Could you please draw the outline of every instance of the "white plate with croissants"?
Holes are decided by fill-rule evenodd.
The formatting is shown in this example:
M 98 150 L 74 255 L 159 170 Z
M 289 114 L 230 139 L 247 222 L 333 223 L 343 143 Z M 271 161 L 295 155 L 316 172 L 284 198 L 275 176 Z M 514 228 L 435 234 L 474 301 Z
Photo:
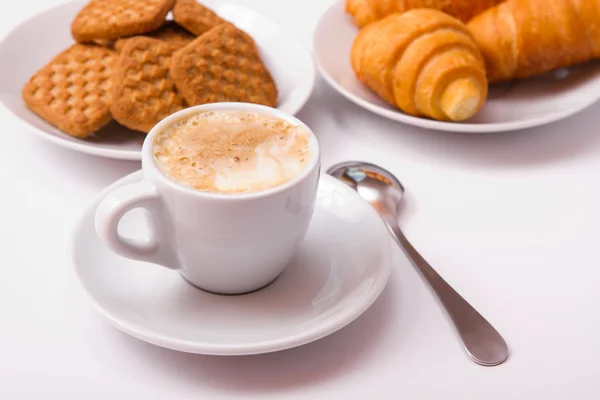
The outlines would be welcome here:
M 600 57 L 600 0 L 419 0 L 405 1 L 373 0 L 338 0 L 320 19 L 314 37 L 314 52 L 319 70 L 326 81 L 349 100 L 377 114 L 408 124 L 428 129 L 460 132 L 481 133 L 517 130 L 546 124 L 571 116 L 596 102 L 600 97 L 600 62 L 594 60 Z
M 80 152 L 118 159 L 140 160 L 143 137 L 157 122 L 174 112 L 191 105 L 228 101 L 257 103 L 275 107 L 289 114 L 297 113 L 310 96 L 317 74 L 313 59 L 304 44 L 280 25 L 253 11 L 227 0 L 73 0 L 41 12 L 18 26 L 0 41 L 0 103 L 24 125 L 25 130 L 57 144 Z

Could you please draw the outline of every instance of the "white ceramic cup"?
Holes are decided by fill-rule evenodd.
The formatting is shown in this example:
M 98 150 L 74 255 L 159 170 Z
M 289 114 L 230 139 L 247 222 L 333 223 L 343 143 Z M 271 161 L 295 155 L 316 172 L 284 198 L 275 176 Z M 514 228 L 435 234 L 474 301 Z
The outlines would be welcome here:
M 112 251 L 124 257 L 157 264 L 179 271 L 187 281 L 204 290 L 224 294 L 239 294 L 254 291 L 266 286 L 278 277 L 293 258 L 306 233 L 313 214 L 320 171 L 319 145 L 311 132 L 310 146 L 311 158 L 301 173 L 294 179 L 269 190 L 245 194 L 221 194 L 196 191 L 177 184 L 161 173 L 154 160 L 153 145 L 156 135 L 180 120 L 201 112 L 237 110 L 264 113 L 310 129 L 296 118 L 269 107 L 243 103 L 216 103 L 187 108 L 164 119 L 153 128 L 145 139 L 142 150 L 143 180 L 108 192 L 98 205 L 95 221 L 97 234 Z M 126 213 L 136 207 L 148 210 L 150 231 L 149 237 L 143 240 L 123 237 L 118 231 L 118 223 Z

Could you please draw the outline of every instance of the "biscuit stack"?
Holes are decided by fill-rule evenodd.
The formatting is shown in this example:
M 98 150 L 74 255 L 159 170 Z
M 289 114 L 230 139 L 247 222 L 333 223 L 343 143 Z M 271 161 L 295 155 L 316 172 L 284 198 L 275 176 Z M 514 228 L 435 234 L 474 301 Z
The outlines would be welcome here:
M 67 134 L 81 138 L 88 137 L 114 119 L 120 124 L 134 130 L 146 133 L 158 122 L 169 115 L 188 106 L 217 102 L 246 102 L 275 106 L 277 102 L 277 91 L 275 83 L 261 59 L 256 45 L 250 36 L 194 0 L 91 0 L 77 15 L 71 25 L 72 36 L 78 42 L 59 54 L 43 68 L 30 78 L 23 89 L 23 97 L 27 106 L 45 120 Z M 172 10 L 173 21 L 166 21 L 167 14 Z

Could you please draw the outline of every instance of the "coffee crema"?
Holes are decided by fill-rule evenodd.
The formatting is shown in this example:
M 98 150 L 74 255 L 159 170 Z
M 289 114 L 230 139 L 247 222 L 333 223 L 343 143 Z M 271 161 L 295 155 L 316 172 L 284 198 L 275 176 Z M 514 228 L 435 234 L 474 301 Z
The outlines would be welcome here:
M 157 135 L 153 145 L 153 152 L 156 163 L 161 172 L 174 182 L 196 190 L 217 193 L 249 193 L 267 190 L 281 185 L 297 177 L 306 166 L 311 156 L 310 145 L 311 133 L 306 127 L 293 124 L 277 117 L 257 112 L 235 111 L 205 111 L 178 122 Z

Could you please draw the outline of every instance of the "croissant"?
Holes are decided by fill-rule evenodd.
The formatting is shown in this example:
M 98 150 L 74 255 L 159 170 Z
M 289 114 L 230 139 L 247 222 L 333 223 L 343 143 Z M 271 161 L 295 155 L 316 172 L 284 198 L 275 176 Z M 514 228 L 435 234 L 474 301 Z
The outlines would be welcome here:
M 465 22 L 475 15 L 505 0 L 346 0 L 346 12 L 352 15 L 357 26 L 361 27 L 381 19 L 393 13 L 400 12 L 405 12 L 417 8 L 430 8 L 437 9 L 456 17 L 462 21 Z
M 490 82 L 495 82 L 528 77 L 546 72 L 558 68 L 566 67 L 600 57 L 600 0 L 509 0 L 482 13 L 471 20 L 468 26 L 484 57 Z
M 362 29 L 354 40 L 351 51 L 351 65 L 358 79 L 385 100 L 408 114 L 416 116 L 424 116 L 440 120 L 462 121 L 471 117 L 482 107 L 487 95 L 487 83 L 484 61 L 467 28 L 462 22 L 440 11 L 432 9 L 417 9 L 401 14 L 393 14 Z

